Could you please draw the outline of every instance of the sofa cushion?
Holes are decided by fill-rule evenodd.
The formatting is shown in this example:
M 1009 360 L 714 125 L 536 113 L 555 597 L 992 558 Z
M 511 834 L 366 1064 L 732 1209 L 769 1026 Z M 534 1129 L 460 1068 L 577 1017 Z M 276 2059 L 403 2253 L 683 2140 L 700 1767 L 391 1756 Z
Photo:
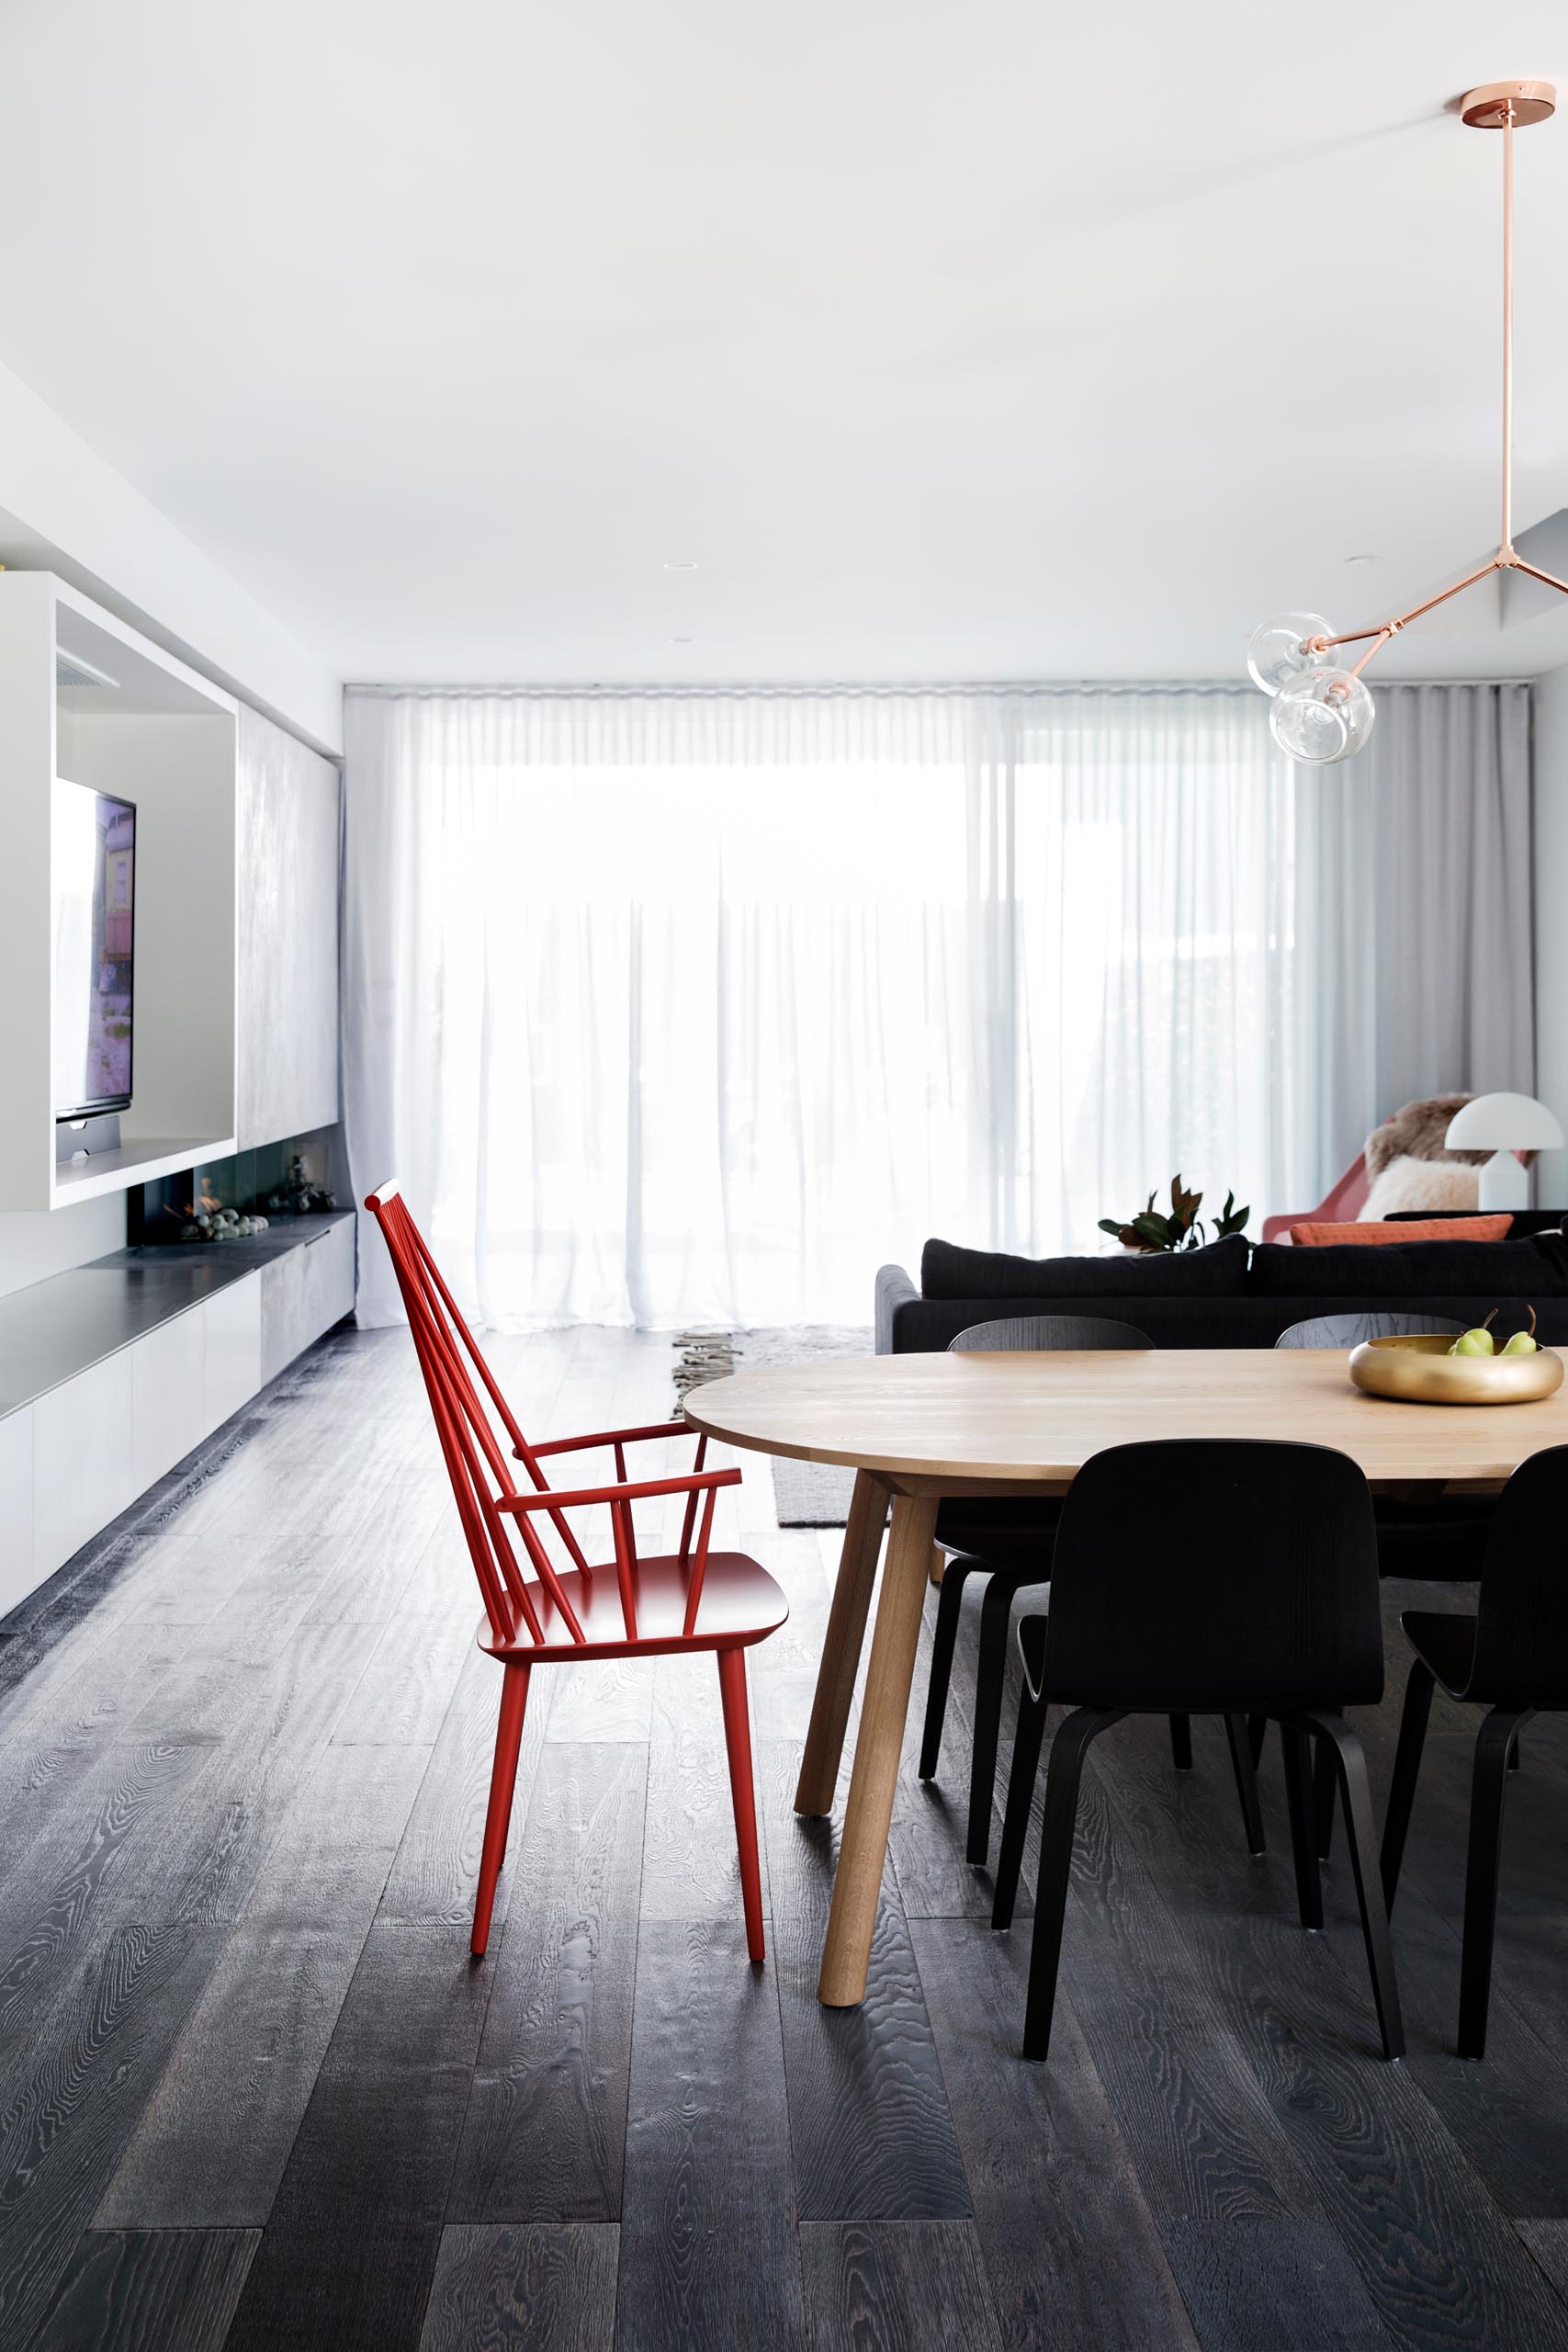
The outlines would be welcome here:
M 1303 1222 L 1290 1228 L 1291 1242 L 1297 1247 L 1368 1246 L 1461 1238 L 1476 1242 L 1496 1241 L 1507 1238 L 1514 1220 L 1510 1212 L 1484 1216 L 1405 1219 L 1364 1219 L 1348 1223 Z
M 1090 1297 L 1124 1302 L 1136 1297 L 1241 1297 L 1247 1290 L 1247 1243 L 1239 1236 L 1194 1250 L 1138 1255 L 1095 1255 L 1039 1261 L 961 1248 L 939 1239 L 928 1240 L 922 1255 L 921 1290 L 924 1299 L 1049 1299 L 1057 1302 Z
M 1568 1242 L 1561 1233 L 1548 1232 L 1526 1238 L 1478 1243 L 1461 1239 L 1390 1243 L 1371 1253 L 1356 1244 L 1303 1249 L 1292 1245 L 1261 1244 L 1253 1250 L 1248 1286 L 1254 1295 L 1350 1298 L 1376 1293 L 1380 1298 L 1417 1298 L 1436 1301 L 1471 1294 L 1499 1299 L 1568 1295 Z

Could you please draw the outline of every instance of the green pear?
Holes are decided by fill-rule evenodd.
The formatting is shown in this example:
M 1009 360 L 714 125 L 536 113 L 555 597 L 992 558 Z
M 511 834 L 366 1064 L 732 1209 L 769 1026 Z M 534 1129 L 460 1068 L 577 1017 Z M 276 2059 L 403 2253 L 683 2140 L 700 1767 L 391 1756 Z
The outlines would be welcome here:
M 1493 1356 L 1495 1352 L 1495 1342 L 1489 1330 L 1483 1327 L 1468 1329 L 1455 1340 L 1449 1352 L 1455 1356 Z
M 1519 1355 L 1538 1351 L 1538 1342 L 1529 1332 L 1517 1331 L 1507 1340 L 1501 1352 L 1505 1355 Z

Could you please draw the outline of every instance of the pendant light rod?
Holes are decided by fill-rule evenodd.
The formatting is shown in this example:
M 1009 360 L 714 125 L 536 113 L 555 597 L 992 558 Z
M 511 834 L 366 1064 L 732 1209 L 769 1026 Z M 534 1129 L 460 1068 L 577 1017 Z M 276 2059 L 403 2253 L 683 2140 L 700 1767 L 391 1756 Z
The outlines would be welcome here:
M 1501 526 L 1498 554 L 1501 560 L 1511 559 L 1512 483 L 1514 239 L 1514 133 L 1517 108 L 1511 99 L 1506 106 L 1503 122 L 1504 190 L 1503 276 L 1502 473 Z
M 1305 749 L 1275 728 L 1279 741 L 1296 756 L 1316 761 L 1339 759 L 1359 746 L 1372 724 L 1372 707 L 1359 676 L 1377 653 L 1409 624 L 1494 573 L 1514 569 L 1566 595 L 1568 582 L 1521 559 L 1512 542 L 1514 359 L 1514 130 L 1548 119 L 1555 111 L 1556 89 L 1545 81 L 1528 79 L 1497 83 L 1472 90 L 1459 104 L 1466 126 L 1503 131 L 1501 472 L 1500 535 L 1496 553 L 1461 580 L 1403 613 L 1357 630 L 1331 635 L 1322 624 L 1310 634 L 1312 616 L 1263 623 L 1252 640 L 1248 664 L 1257 682 L 1274 696 L 1303 698 L 1318 711 L 1316 741 L 1325 748 Z M 1333 649 L 1368 641 L 1365 650 L 1347 673 L 1326 662 Z M 1357 709 L 1354 727 L 1335 715 Z M 1279 704 L 1276 718 L 1286 717 L 1285 705 Z

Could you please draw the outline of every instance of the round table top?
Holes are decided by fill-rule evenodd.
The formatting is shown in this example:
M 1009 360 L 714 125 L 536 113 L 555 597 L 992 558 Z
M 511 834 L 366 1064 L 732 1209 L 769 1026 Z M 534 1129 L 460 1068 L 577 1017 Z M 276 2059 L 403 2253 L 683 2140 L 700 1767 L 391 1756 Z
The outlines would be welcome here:
M 828 1360 L 736 1375 L 692 1390 L 683 1403 L 686 1420 L 711 1437 L 743 1448 L 868 1470 L 897 1478 L 1050 1486 L 1068 1482 L 1088 1458 L 1113 1444 L 1176 1437 L 1287 1439 L 1332 1446 L 1351 1456 L 1376 1483 L 1505 1480 L 1529 1454 L 1568 1441 L 1568 1384 L 1541 1402 L 1506 1407 L 1438 1407 L 1375 1398 L 1351 1386 L 1344 1351 L 1162 1349 L 1122 1351 L 927 1353 Z

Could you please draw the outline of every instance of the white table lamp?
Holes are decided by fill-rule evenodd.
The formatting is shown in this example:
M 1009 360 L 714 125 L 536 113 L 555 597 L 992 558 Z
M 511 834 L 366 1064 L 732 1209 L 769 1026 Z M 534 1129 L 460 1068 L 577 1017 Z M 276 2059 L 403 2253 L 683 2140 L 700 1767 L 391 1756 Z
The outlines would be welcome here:
M 1463 1106 L 1450 1124 L 1444 1139 L 1447 1149 L 1492 1152 L 1480 1170 L 1478 1204 L 1482 1211 L 1520 1210 L 1529 1207 L 1529 1174 L 1514 1154 L 1522 1150 L 1558 1149 L 1564 1146 L 1563 1131 L 1556 1116 L 1540 1102 L 1516 1092 L 1497 1092 L 1475 1097 Z

